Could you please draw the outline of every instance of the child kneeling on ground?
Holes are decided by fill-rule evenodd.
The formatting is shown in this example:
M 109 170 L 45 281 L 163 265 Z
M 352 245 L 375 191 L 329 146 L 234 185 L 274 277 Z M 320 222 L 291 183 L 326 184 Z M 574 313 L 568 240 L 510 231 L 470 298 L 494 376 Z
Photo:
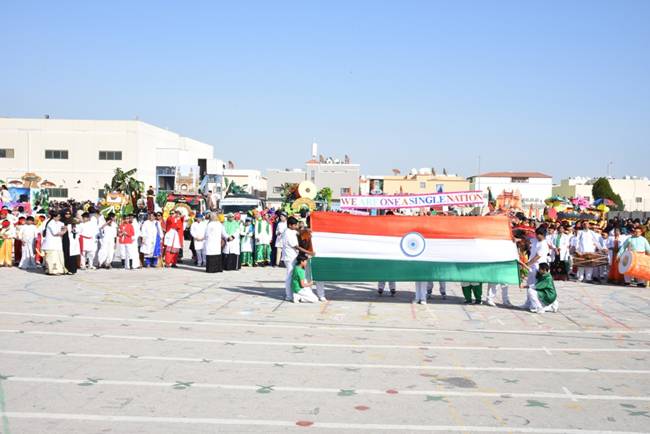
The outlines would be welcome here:
M 530 285 L 527 291 L 527 299 L 525 305 L 532 312 L 537 313 L 541 313 L 549 311 L 557 312 L 559 308 L 559 304 L 557 300 L 557 294 L 552 277 L 550 273 L 550 268 L 548 264 L 544 263 L 539 265 L 539 269 L 536 277 L 536 281 L 534 285 Z
M 314 303 L 319 300 L 313 292 L 311 288 L 314 282 L 307 281 L 305 270 L 308 262 L 308 258 L 306 255 L 300 254 L 296 259 L 295 265 L 292 274 L 291 286 L 293 294 L 293 303 L 302 302 Z

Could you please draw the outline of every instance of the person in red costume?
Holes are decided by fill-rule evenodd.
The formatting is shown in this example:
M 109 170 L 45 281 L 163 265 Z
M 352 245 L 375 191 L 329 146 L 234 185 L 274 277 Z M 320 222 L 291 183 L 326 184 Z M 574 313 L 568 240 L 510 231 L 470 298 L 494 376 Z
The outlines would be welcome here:
M 180 211 L 177 210 L 171 213 L 166 222 L 165 227 L 166 232 L 173 230 L 177 232 L 177 238 L 174 240 L 173 245 L 169 245 L 166 241 L 166 252 L 172 252 L 172 254 L 166 256 L 166 266 L 176 267 L 178 259 L 178 251 L 183 248 L 184 234 L 184 218 Z M 166 237 L 167 241 L 171 237 Z

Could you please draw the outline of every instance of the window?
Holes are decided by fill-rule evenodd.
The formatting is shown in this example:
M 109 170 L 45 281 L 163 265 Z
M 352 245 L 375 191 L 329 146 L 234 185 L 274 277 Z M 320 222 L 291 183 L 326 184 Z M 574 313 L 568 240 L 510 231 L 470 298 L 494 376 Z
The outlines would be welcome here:
M 14 149 L 10 148 L 4 148 L 0 149 L 0 158 L 14 158 Z
M 643 202 L 643 198 L 641 197 L 636 197 L 635 199 L 636 203 L 641 203 Z
M 426 182 L 420 182 L 419 184 L 419 188 L 421 189 L 425 189 L 426 187 Z
M 273 187 L 273 193 L 278 193 L 278 194 L 282 193 L 283 189 L 281 186 L 277 186 Z
M 512 183 L 527 183 L 529 182 L 529 178 L 527 177 L 512 177 L 511 180 Z
M 444 190 L 444 184 L 436 184 L 436 192 L 438 193 L 442 193 Z
M 50 198 L 67 198 L 68 196 L 68 189 L 66 188 L 49 188 L 47 190 Z
M 106 193 L 105 190 L 106 189 L 99 189 L 98 192 L 98 197 L 101 198 L 105 198 Z
M 45 150 L 45 159 L 68 159 L 68 151 L 66 150 Z
M 99 160 L 122 160 L 122 152 L 120 151 L 99 151 Z
M 347 195 L 351 194 L 351 189 L 349 188 L 341 188 L 340 190 L 340 194 L 343 195 Z

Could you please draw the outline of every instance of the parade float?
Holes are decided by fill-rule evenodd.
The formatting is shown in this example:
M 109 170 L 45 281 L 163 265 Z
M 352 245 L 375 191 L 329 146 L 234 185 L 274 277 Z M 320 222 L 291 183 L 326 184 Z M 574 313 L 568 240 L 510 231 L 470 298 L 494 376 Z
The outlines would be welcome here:
M 31 213 L 34 211 L 41 213 L 47 212 L 49 207 L 49 199 L 48 188 L 55 187 L 55 184 L 43 179 L 32 171 L 24 174 L 21 178 L 9 179 L 6 181 L 7 189 L 11 198 L 9 202 L 1 204 L 10 208 L 23 207 L 26 213 Z

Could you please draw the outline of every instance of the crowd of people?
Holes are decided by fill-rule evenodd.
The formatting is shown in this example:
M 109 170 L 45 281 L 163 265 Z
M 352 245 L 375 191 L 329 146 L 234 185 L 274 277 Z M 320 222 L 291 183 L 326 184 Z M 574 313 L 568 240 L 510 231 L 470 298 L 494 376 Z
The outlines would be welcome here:
M 285 288 L 287 301 L 300 302 L 325 301 L 325 282 L 313 282 L 310 277 L 309 258 L 315 254 L 308 225 L 308 215 L 289 216 L 283 212 L 266 209 L 249 215 L 229 214 L 224 216 L 217 211 L 197 214 L 191 222 L 178 209 L 163 219 L 163 213 L 144 210 L 117 220 L 115 214 L 102 215 L 92 203 L 69 202 L 50 203 L 49 214 L 35 212 L 28 215 L 22 206 L 0 209 L 0 266 L 17 266 L 23 269 L 43 269 L 47 275 L 75 274 L 80 270 L 111 269 L 116 263 L 126 270 L 145 268 L 176 268 L 183 260 L 183 251 L 187 240 L 192 257 L 185 264 L 203 268 L 209 273 L 238 270 L 244 267 L 283 266 L 286 270 Z M 517 244 L 520 255 L 521 286 L 527 289 L 527 301 L 520 307 L 536 312 L 557 311 L 559 305 L 553 281 L 574 279 L 581 282 L 593 283 L 604 282 L 646 286 L 647 282 L 620 275 L 618 271 L 618 258 L 627 250 L 650 255 L 650 222 L 626 219 L 568 222 L 540 222 L 526 218 L 522 212 L 511 216 L 513 238 Z M 489 283 L 485 300 L 482 282 L 462 282 L 465 303 L 496 305 L 499 289 L 503 305 L 511 306 L 507 284 Z M 424 304 L 432 297 L 434 282 L 415 282 L 415 302 Z M 397 292 L 395 282 L 378 282 L 378 295 L 383 295 L 387 285 L 392 296 Z M 439 282 L 440 296 L 446 298 L 446 282 Z

